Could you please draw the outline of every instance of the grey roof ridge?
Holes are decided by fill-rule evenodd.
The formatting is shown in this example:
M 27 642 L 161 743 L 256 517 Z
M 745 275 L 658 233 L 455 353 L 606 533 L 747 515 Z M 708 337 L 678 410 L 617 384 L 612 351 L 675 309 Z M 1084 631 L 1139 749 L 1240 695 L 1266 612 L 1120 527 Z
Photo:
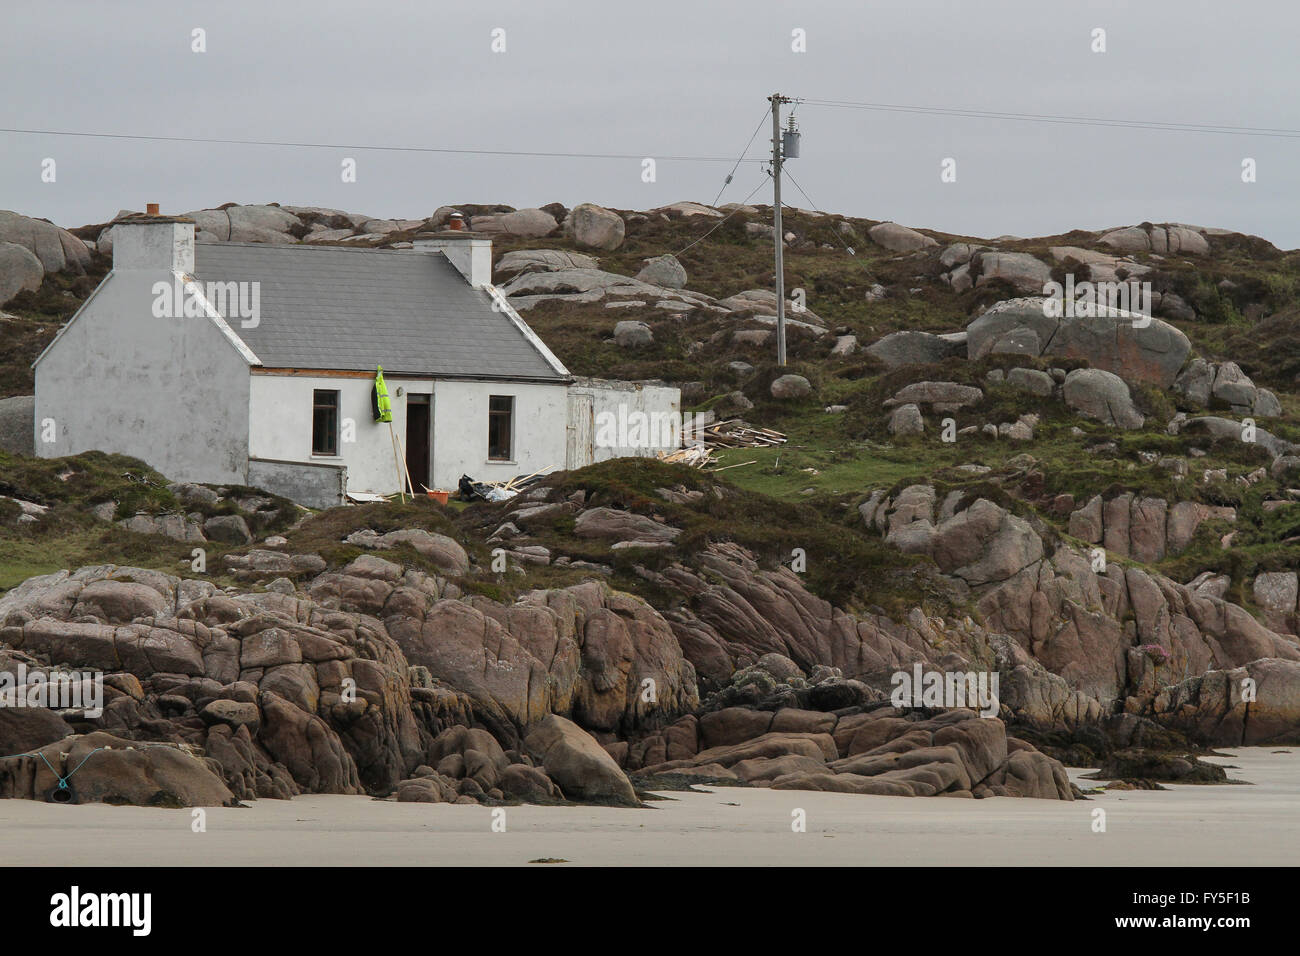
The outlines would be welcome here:
M 324 243 L 308 243 L 304 242 L 276 243 L 218 240 L 196 240 L 196 245 L 206 246 L 239 247 L 278 250 L 308 250 L 312 251 L 327 250 L 375 254 L 376 253 L 402 255 L 440 255 L 447 258 L 441 250 L 426 250 L 379 248 L 356 245 L 332 245 Z

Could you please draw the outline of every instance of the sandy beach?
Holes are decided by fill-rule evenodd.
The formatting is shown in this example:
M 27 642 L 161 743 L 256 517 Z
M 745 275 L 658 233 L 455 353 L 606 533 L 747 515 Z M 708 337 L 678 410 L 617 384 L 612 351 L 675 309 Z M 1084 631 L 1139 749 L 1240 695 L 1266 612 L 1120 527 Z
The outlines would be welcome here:
M 22 800 L 0 800 L 0 858 L 8 865 L 522 865 L 541 858 L 560 858 L 572 865 L 1064 865 L 1278 865 L 1294 863 L 1300 838 L 1300 748 L 1246 748 L 1209 761 L 1237 768 L 1228 774 L 1251 785 L 1171 786 L 1166 791 L 1112 791 L 1083 802 L 998 798 L 979 801 L 722 788 L 700 793 L 668 793 L 649 810 L 522 806 L 506 808 L 506 832 L 492 832 L 493 810 L 487 807 L 393 803 L 362 797 L 306 796 L 290 801 L 260 800 L 247 809 L 207 809 L 205 833 L 191 832 L 191 812 L 101 805 L 64 807 Z M 791 832 L 792 810 L 807 811 L 807 832 Z M 1092 832 L 1093 810 L 1106 810 L 1106 833 Z

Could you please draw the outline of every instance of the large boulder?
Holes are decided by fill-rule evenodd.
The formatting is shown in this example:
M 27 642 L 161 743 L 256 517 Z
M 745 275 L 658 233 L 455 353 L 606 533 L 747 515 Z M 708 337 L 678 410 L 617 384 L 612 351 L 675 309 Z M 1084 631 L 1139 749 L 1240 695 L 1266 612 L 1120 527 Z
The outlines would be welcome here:
M 1265 623 L 1272 629 L 1281 633 L 1296 633 L 1300 628 L 1300 578 L 1295 571 L 1262 572 L 1255 577 L 1252 587 L 1255 604 L 1262 610 Z
M 1211 390 L 1213 397 L 1228 403 L 1236 414 L 1249 414 L 1253 411 L 1258 391 L 1251 379 L 1241 369 L 1235 362 L 1225 362 L 1218 367 Z
M 687 282 L 687 275 L 686 271 L 679 261 L 670 253 L 645 260 L 645 265 L 637 274 L 636 278 L 651 285 L 673 289 L 683 289 Z
M 185 213 L 184 217 L 194 221 L 198 238 L 226 241 L 230 241 L 231 221 L 226 209 L 205 209 Z M 112 228 L 101 234 L 99 242 L 102 248 L 107 241 L 111 252 Z M 352 234 L 350 227 L 343 234 Z
M 28 752 L 73 735 L 74 729 L 53 711 L 44 707 L 17 707 L 0 705 L 0 756 Z
M 887 424 L 890 434 L 900 437 L 923 434 L 924 430 L 924 421 L 918 405 L 911 403 L 907 403 L 896 408 L 890 413 Z
M 1197 356 L 1177 377 L 1173 386 L 1174 391 L 1185 396 L 1196 405 L 1205 406 L 1209 403 L 1216 376 L 1216 368 L 1204 359 Z
M 972 266 L 980 272 L 975 285 L 983 285 L 996 279 L 1002 279 L 1009 282 L 1022 292 L 1041 293 L 1045 284 L 1051 280 L 1051 271 L 1049 266 L 1028 253 L 1016 253 L 984 251 L 974 254 L 971 260 Z
M 253 536 L 243 515 L 218 515 L 207 519 L 204 523 L 203 530 L 209 540 L 224 542 L 236 545 L 244 545 L 252 542 Z
M 574 239 L 580 246 L 611 251 L 617 249 L 622 244 L 625 232 L 625 227 L 622 217 L 615 212 L 590 203 L 584 203 L 575 207 L 570 214 L 568 225 Z
M 34 453 L 34 396 L 28 395 L 0 399 L 0 450 L 29 456 Z
M 671 541 L 681 534 L 681 530 L 636 513 L 602 507 L 583 511 L 574 523 L 574 535 L 583 538 L 599 538 L 615 540 Z
M 1135 407 L 1128 387 L 1120 377 L 1102 369 L 1075 369 L 1067 375 L 1063 388 L 1063 398 L 1068 406 L 1080 414 L 1107 424 L 1125 429 L 1140 429 L 1144 423 L 1144 417 Z
M 1050 374 L 1038 370 L 1026 368 L 1013 368 L 1006 372 L 1005 380 L 1008 385 L 1023 391 L 1042 397 L 1050 397 L 1055 390 L 1055 381 Z
M 523 238 L 539 238 L 551 235 L 559 225 L 553 216 L 541 209 L 527 208 L 507 213 L 481 216 L 476 216 L 471 219 L 471 229 L 477 232 L 505 235 Z
M 201 527 L 198 522 L 183 514 L 170 513 L 158 515 L 141 512 L 117 522 L 120 527 L 138 534 L 163 536 L 184 542 L 202 542 L 206 540 Z
M 781 400 L 796 399 L 808 396 L 812 390 L 810 382 L 803 376 L 792 374 L 785 374 L 777 378 L 771 383 L 770 390 L 772 397 Z
M 24 757 L 0 762 L 0 797 L 46 800 L 58 787 L 59 779 L 50 767 L 59 768 L 61 772 L 75 771 L 67 779 L 69 800 L 54 797 L 54 801 L 80 804 L 103 803 L 157 807 L 234 806 L 234 795 L 207 761 L 174 745 L 125 740 L 102 731 L 89 734 L 71 736 L 39 748 L 40 757 Z
M 616 323 L 614 330 L 614 342 L 622 348 L 641 348 L 651 345 L 654 340 L 653 331 L 647 323 L 635 320 L 624 320 Z
M 107 579 L 89 583 L 81 591 L 71 613 L 76 617 L 91 617 L 110 624 L 123 624 L 142 619 L 151 622 L 154 618 L 162 616 L 168 608 L 168 599 L 156 589 L 146 584 L 127 580 Z
M 964 242 L 958 242 L 947 246 L 939 256 L 939 262 L 946 270 L 968 263 L 974 254 L 988 247 Z
M 572 722 L 555 714 L 550 714 L 532 727 L 525 738 L 525 744 L 538 758 L 547 775 L 559 786 L 567 798 L 589 802 L 638 807 L 640 803 L 629 780 L 613 759 L 594 738 Z
M 998 353 L 1021 353 L 1040 356 L 1059 326 L 1059 320 L 1049 317 L 1044 307 L 1044 298 L 1024 297 L 995 303 L 967 325 L 967 357 L 973 361 Z
M 1266 388 L 1258 388 L 1252 410 L 1254 417 L 1281 417 L 1283 413 L 1282 405 L 1276 394 Z
M 3 306 L 23 291 L 38 291 L 44 278 L 45 271 L 39 259 L 26 247 L 15 242 L 0 241 L 0 306 Z
M 873 242 L 889 250 L 896 252 L 911 252 L 938 246 L 937 241 L 907 227 L 891 222 L 881 222 L 867 231 Z
M 670 217 L 677 216 L 684 218 L 695 216 L 701 216 L 709 218 L 723 218 L 723 213 L 712 207 L 697 202 L 687 201 L 681 201 L 649 210 L 653 213 L 665 214 Z
M 1151 712 L 1154 719 L 1183 731 L 1199 742 L 1217 746 L 1255 746 L 1300 743 L 1300 661 L 1265 658 L 1231 669 L 1216 669 L 1163 688 L 1153 702 Z
M 458 575 L 467 574 L 470 565 L 468 555 L 463 546 L 448 536 L 419 529 L 405 529 L 379 534 L 367 528 L 351 533 L 346 539 L 346 543 L 373 549 L 387 550 L 400 546 L 408 546 L 429 559 L 443 573 Z
M 1062 764 L 1008 736 L 1000 718 L 980 718 L 970 709 L 956 708 L 929 719 L 904 719 L 887 710 L 841 718 L 834 739 L 843 755 L 818 768 L 813 754 L 796 754 L 766 758 L 793 768 L 772 778 L 769 786 L 778 790 L 810 790 L 902 796 L 933 796 L 942 794 L 969 797 L 1007 796 L 1070 800 L 1074 797 Z M 733 765 L 745 776 L 761 779 L 760 757 Z M 707 759 L 702 753 L 695 761 Z
M 486 730 L 457 726 L 443 731 L 426 750 L 426 758 L 439 772 L 455 779 L 473 778 L 485 792 L 498 786 L 504 773 L 510 765 L 510 761 L 497 740 Z
M 317 793 L 354 794 L 362 792 L 355 761 L 343 745 L 336 732 L 321 717 L 307 711 L 274 693 L 264 691 L 261 697 L 263 722 L 257 739 L 271 756 L 288 769 L 295 781 L 307 791 Z
M 293 230 L 302 226 L 301 221 L 295 216 L 277 206 L 263 205 L 233 206 L 225 210 L 230 226 L 229 241 L 236 242 L 292 243 L 296 241 Z
M 1043 558 L 1043 543 L 1039 536 L 1025 520 L 1012 514 L 991 501 L 981 498 L 966 509 L 941 522 L 937 527 L 931 543 L 931 554 L 941 571 L 961 578 L 974 587 L 1007 580 Z
M 1166 389 L 1173 385 L 1190 352 L 1190 342 L 1182 332 L 1160 319 L 1112 310 L 1110 315 L 1056 317 L 1044 298 L 1028 297 L 998 302 L 967 325 L 967 349 L 970 360 L 979 360 L 990 354 L 1007 353 L 1057 356 L 1087 360 L 1093 367 L 1109 371 L 1129 381 L 1154 384 Z
M 30 218 L 9 210 L 0 210 L 0 244 L 11 243 L 24 247 L 36 257 L 45 273 L 56 272 L 66 269 L 82 274 L 90 261 L 89 250 L 85 243 L 70 233 L 44 220 Z
M 402 231 L 408 231 L 425 226 L 426 220 L 394 220 L 370 219 L 363 222 L 360 226 L 361 234 L 376 235 L 387 235 L 391 233 Z
M 1296 610 L 1300 591 L 1300 582 L 1296 571 L 1267 572 L 1257 575 L 1252 586 L 1255 601 L 1262 608 L 1267 610 L 1288 612 Z
M 658 307 L 684 311 L 699 308 L 714 312 L 724 311 L 710 297 L 683 289 L 672 289 L 651 285 L 635 278 L 590 268 L 565 268 L 552 271 L 519 271 L 502 286 L 502 291 L 511 297 L 513 306 L 525 310 L 544 302 L 594 303 L 615 296 L 619 302 L 636 301 L 642 304 L 653 300 Z
M 979 403 L 984 397 L 982 390 L 976 387 L 950 382 L 923 381 L 910 384 L 901 389 L 884 403 L 885 407 L 911 403 L 922 405 L 928 405 L 937 412 L 948 412 Z
M 888 334 L 868 347 L 866 351 L 891 368 L 909 365 L 919 365 L 937 363 L 948 357 L 964 354 L 966 349 L 965 336 L 941 336 L 926 332 L 906 330 Z
M 541 272 L 552 272 L 566 270 L 597 270 L 598 263 L 595 258 L 580 253 L 548 249 L 537 249 L 533 250 L 517 250 L 505 253 L 496 264 L 495 271 L 500 278 L 509 278 L 522 273 Z
M 1098 242 L 1123 252 L 1154 252 L 1162 255 L 1174 254 L 1207 255 L 1211 251 L 1208 242 L 1201 233 L 1189 227 L 1174 225 L 1147 225 L 1121 228 L 1104 234 Z

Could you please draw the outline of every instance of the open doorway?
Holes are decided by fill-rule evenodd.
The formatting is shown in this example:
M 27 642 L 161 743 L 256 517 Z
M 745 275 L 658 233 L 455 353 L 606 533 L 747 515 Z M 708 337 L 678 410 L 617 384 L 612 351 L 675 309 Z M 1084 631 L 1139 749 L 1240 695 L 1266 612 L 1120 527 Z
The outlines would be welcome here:
M 427 394 L 408 394 L 407 398 L 406 433 L 405 440 L 406 462 L 415 495 L 421 494 L 424 488 L 430 487 L 430 477 L 431 395 Z

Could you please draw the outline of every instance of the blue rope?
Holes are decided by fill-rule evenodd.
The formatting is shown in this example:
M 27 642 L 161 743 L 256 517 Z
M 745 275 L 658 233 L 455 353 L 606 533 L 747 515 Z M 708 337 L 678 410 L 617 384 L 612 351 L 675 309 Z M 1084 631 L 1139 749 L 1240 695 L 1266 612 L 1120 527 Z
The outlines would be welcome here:
M 65 775 L 60 775 L 51 764 L 42 752 L 21 753 L 0 758 L 0 760 L 4 760 L 22 757 L 40 757 L 46 765 L 58 779 L 58 789 L 63 790 L 68 789 L 67 780 L 80 769 L 93 754 L 109 748 L 98 747 L 91 750 L 72 771 Z

